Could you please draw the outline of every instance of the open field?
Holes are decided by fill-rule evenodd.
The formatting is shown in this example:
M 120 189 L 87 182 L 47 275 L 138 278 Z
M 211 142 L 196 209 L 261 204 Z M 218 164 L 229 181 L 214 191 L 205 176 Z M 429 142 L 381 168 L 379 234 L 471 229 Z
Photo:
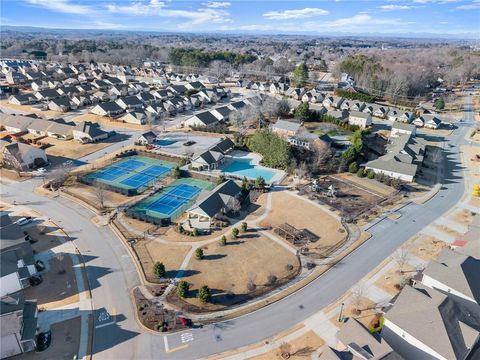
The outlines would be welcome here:
M 67 360 L 72 359 L 77 355 L 80 344 L 81 317 L 77 317 L 72 319 L 67 320 L 51 325 L 52 338 L 51 345 L 43 352 L 32 352 L 21 354 L 11 358 L 17 360 L 45 360 L 58 359 Z
M 145 271 L 147 279 L 156 280 L 153 273 L 153 265 L 157 262 L 163 262 L 167 272 L 167 277 L 174 277 L 179 269 L 185 257 L 191 248 L 191 246 L 185 246 L 169 245 L 158 242 L 154 240 L 141 240 L 134 244 L 134 249 L 138 256 L 142 266 Z
M 36 286 L 31 286 L 25 289 L 25 295 L 27 299 L 37 299 L 39 308 L 50 309 L 75 303 L 79 301 L 78 290 L 72 260 L 68 254 L 60 254 L 48 261 L 48 266 L 46 271 L 42 273 L 43 282 Z
M 54 146 L 48 147 L 45 151 L 48 156 L 53 156 L 65 158 L 70 159 L 78 159 L 90 154 L 101 150 L 112 145 L 112 143 L 116 142 L 121 135 L 115 135 L 104 141 L 93 143 L 82 144 L 79 142 L 72 140 L 65 141 L 52 138 L 46 138 L 41 141 L 44 142 L 49 143 Z
M 432 236 L 426 235 L 421 233 L 414 241 L 414 246 L 411 246 L 410 253 L 424 260 L 429 261 L 437 258 L 438 255 L 443 248 L 447 246 L 443 241 L 437 239 Z
M 342 173 L 334 176 L 348 182 L 352 183 L 352 186 L 357 185 L 365 191 L 369 191 L 376 195 L 386 197 L 393 195 L 396 191 L 395 189 L 373 179 L 369 179 L 365 177 L 361 178 L 353 174 L 347 173 Z
M 111 118 L 98 115 L 94 114 L 86 113 L 73 118 L 72 121 L 77 122 L 87 121 L 97 123 L 104 126 L 116 127 L 120 127 L 135 130 L 135 129 L 140 130 L 147 130 L 149 126 L 144 125 L 125 123 L 121 121 L 117 121 Z
M 270 225 L 274 228 L 279 226 L 286 222 L 298 229 L 307 229 L 319 237 L 318 241 L 309 245 L 309 251 L 316 253 L 320 256 L 326 256 L 332 248 L 343 241 L 346 237 L 346 231 L 338 220 L 322 208 L 322 206 L 313 203 L 303 198 L 284 191 L 272 193 L 272 209 L 264 222 Z
M 100 202 L 100 198 L 103 198 L 104 203 L 104 207 L 109 207 L 114 208 L 126 204 L 126 203 L 135 201 L 135 197 L 128 197 L 124 195 L 111 191 L 105 189 L 99 190 L 95 187 L 76 182 L 73 184 L 67 187 L 67 193 L 78 198 L 99 209 L 101 206 Z
M 297 274 L 299 263 L 295 254 L 258 232 L 251 230 L 246 233 L 242 234 L 235 240 L 228 240 L 226 247 L 216 243 L 203 247 L 205 257 L 201 261 L 192 256 L 184 275 L 184 280 L 191 283 L 190 294 L 186 301 L 191 304 L 210 310 L 219 310 L 231 304 L 246 300 L 256 293 L 262 293 L 270 289 L 268 277 L 272 275 L 276 277 L 278 282 L 286 281 Z M 208 285 L 212 292 L 212 304 L 203 305 L 194 297 L 197 291 L 202 285 Z M 293 267 L 287 270 L 287 265 L 291 265 Z M 235 296 L 228 296 L 228 291 Z
M 353 181 L 346 175 L 342 177 L 332 176 L 326 176 L 321 178 L 318 183 L 320 191 L 316 192 L 311 192 L 308 186 L 302 189 L 306 191 L 306 195 L 313 199 L 316 199 L 327 206 L 340 212 L 342 217 L 351 217 L 353 220 L 366 211 L 370 210 L 386 198 L 386 194 L 394 194 L 383 187 L 379 190 L 376 190 L 374 184 L 371 184 L 366 181 L 359 182 L 364 179 L 360 179 Z M 335 197 L 327 196 L 328 190 L 331 185 L 336 190 Z
M 289 350 L 290 355 L 289 359 L 297 360 L 308 359 L 313 355 L 311 354 L 326 343 L 320 338 L 314 331 L 310 330 L 302 335 L 283 345 L 284 348 Z M 280 347 L 264 354 L 249 358 L 249 360 L 263 360 L 282 359 L 281 355 L 281 351 Z
M 415 275 L 415 269 L 411 266 L 407 264 L 403 265 L 403 270 L 404 271 L 400 272 L 400 267 L 397 263 L 391 269 L 380 277 L 375 283 L 376 286 L 380 288 L 393 295 L 399 294 L 401 288 L 399 286 L 406 283 L 408 279 Z

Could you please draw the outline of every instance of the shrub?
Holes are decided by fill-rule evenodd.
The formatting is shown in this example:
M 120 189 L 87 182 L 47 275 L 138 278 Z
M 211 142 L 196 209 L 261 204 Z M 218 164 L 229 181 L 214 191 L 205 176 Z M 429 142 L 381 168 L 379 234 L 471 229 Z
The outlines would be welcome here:
M 312 118 L 312 114 L 309 108 L 309 103 L 307 102 L 301 102 L 295 110 L 294 113 L 295 118 L 299 119 L 303 121 L 306 121 Z
M 249 280 L 247 284 L 247 290 L 251 292 L 255 290 L 256 288 L 256 284 L 252 281 L 254 280 Z
M 355 162 L 353 162 L 349 165 L 348 170 L 349 172 L 355 174 L 353 173 L 357 173 L 359 169 L 358 164 Z
M 232 231 L 232 236 L 235 240 L 237 238 L 239 234 L 239 230 L 237 228 L 233 228 Z
M 263 189 L 266 185 L 265 179 L 264 178 L 260 176 L 255 179 L 255 188 L 259 189 Z
M 368 179 L 373 179 L 375 178 L 375 174 L 374 171 L 370 171 L 372 170 L 368 171 L 367 175 Z
M 220 240 L 220 245 L 225 246 L 227 243 L 227 239 L 225 235 L 223 235 Z
M 257 131 L 256 131 L 254 135 L 248 138 L 247 142 L 247 146 L 250 151 L 261 154 L 263 158 L 262 161 L 265 166 L 276 168 L 286 168 L 290 159 L 290 147 L 287 141 L 279 137 L 279 136 L 267 129 L 262 129 Z
M 177 166 L 171 170 L 173 171 L 171 172 L 173 177 L 175 178 L 179 178 L 181 173 L 179 166 Z
M 189 292 L 190 284 L 183 280 L 178 283 L 176 291 L 178 296 L 182 298 L 185 298 Z
M 292 271 L 293 269 L 293 265 L 289 263 L 289 264 L 286 265 L 285 268 L 287 271 Z
M 267 279 L 267 283 L 270 285 L 272 285 L 276 283 L 277 279 L 277 277 L 273 274 L 269 274 Z
M 357 174 L 356 172 L 357 177 L 363 178 L 365 176 L 365 172 L 363 168 L 360 168 L 357 172 Z
M 195 251 L 195 255 L 198 260 L 199 260 L 203 259 L 204 255 L 203 249 L 199 248 L 198 247 Z
M 203 285 L 199 290 L 197 294 L 197 298 L 203 303 L 208 303 L 211 299 L 211 292 L 208 286 L 207 285 Z
M 217 185 L 219 185 L 225 182 L 226 180 L 225 176 L 222 174 L 218 177 L 217 181 Z
M 246 222 L 242 222 L 241 226 L 241 230 L 244 232 L 246 232 L 248 228 L 248 226 Z
M 154 264 L 153 271 L 154 275 L 158 278 L 162 278 L 165 277 L 166 272 L 164 264 L 161 262 L 157 262 Z

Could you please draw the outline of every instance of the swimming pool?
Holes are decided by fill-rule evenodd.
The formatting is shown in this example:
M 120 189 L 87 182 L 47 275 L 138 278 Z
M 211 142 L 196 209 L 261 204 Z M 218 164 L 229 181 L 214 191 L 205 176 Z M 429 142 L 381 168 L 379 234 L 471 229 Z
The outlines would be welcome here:
M 266 169 L 253 164 L 251 159 L 235 159 L 221 170 L 224 172 L 232 174 L 233 175 L 241 177 L 246 177 L 250 179 L 255 179 L 259 177 L 264 178 L 269 183 L 276 174 L 276 172 L 271 170 Z
M 162 146 L 162 147 L 171 145 L 177 142 L 176 140 L 166 139 L 160 139 L 162 140 L 157 140 L 153 142 L 155 145 Z

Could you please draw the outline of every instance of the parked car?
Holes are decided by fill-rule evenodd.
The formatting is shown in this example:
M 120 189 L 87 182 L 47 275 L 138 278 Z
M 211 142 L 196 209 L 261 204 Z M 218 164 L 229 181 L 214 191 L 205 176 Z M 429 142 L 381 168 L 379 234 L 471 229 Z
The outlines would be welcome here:
M 35 267 L 37 271 L 43 271 L 45 269 L 45 265 L 42 260 L 37 260 L 35 263 Z
M 51 341 L 51 331 L 47 331 L 47 332 L 40 333 L 37 337 L 36 346 L 37 344 L 36 351 L 39 352 L 46 350 L 50 345 Z
M 22 226 L 23 226 L 30 223 L 32 221 L 31 217 L 23 217 L 19 219 L 16 222 L 17 225 Z
M 37 172 L 42 173 L 42 174 L 47 172 L 47 170 L 46 169 L 42 167 L 42 168 L 37 169 Z
M 43 279 L 42 279 L 41 275 L 34 275 L 29 278 L 29 282 L 31 286 L 36 286 L 42 283 Z

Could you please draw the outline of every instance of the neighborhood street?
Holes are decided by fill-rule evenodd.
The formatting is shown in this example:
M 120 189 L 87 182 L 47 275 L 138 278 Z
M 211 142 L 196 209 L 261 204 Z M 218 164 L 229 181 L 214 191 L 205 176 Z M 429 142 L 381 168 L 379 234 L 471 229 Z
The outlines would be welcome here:
M 292 295 L 262 309 L 235 319 L 166 336 L 143 331 L 135 319 L 130 289 L 141 284 L 133 262 L 124 246 L 108 227 L 96 226 L 90 219 L 95 215 L 82 206 L 60 197 L 53 198 L 45 197 L 33 193 L 33 189 L 41 183 L 40 179 L 2 185 L 0 192 L 7 202 L 14 200 L 48 216 L 66 231 L 75 242 L 84 257 L 95 308 L 95 322 L 93 356 L 99 359 L 140 359 L 152 357 L 179 359 L 195 359 L 258 342 L 287 329 L 306 319 L 334 301 L 396 250 L 399 246 L 454 206 L 464 194 L 464 183 L 458 150 L 460 145 L 466 143 L 465 135 L 473 125 L 473 115 L 471 97 L 466 97 L 464 121 L 457 123 L 458 127 L 446 140 L 452 147 L 446 145 L 443 184 L 437 195 L 423 205 L 411 203 L 400 210 L 401 216 L 398 220 L 383 219 L 368 230 L 373 234 L 369 240 L 323 275 Z M 119 143 L 82 159 L 90 161 L 102 156 L 105 151 L 110 151 L 124 145 Z

